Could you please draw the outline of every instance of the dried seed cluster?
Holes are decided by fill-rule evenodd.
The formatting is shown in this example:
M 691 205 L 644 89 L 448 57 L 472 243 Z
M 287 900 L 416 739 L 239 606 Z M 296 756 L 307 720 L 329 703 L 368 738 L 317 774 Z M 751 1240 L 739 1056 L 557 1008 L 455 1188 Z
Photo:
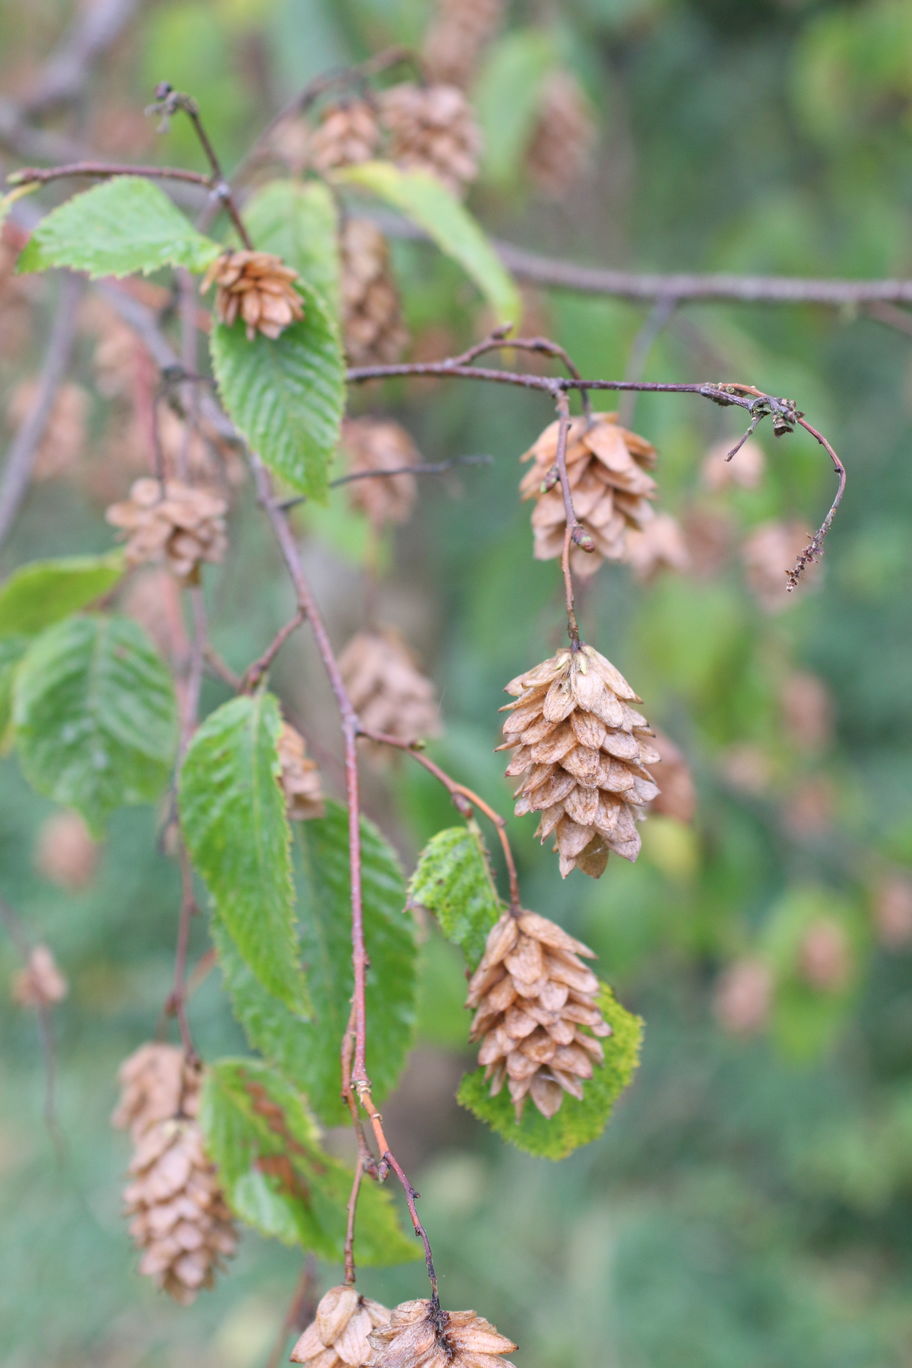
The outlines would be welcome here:
M 433 684 L 419 669 L 411 652 L 398 633 L 390 629 L 357 633 L 348 643 L 339 657 L 339 666 L 347 692 L 366 730 L 386 733 L 408 742 L 440 734 L 440 717 Z
M 427 30 L 422 47 L 423 66 L 433 80 L 465 88 L 475 74 L 483 51 L 500 27 L 506 8 L 505 0 L 437 0 L 432 18 Z
M 402 1303 L 393 1309 L 388 1325 L 377 1328 L 368 1336 L 372 1351 L 367 1368 L 514 1368 L 500 1356 L 516 1349 L 516 1345 L 496 1330 L 488 1321 L 471 1310 L 448 1312 L 428 1300 L 415 1300 Z
M 299 274 L 276 256 L 268 253 L 246 249 L 223 253 L 210 265 L 200 288 L 204 294 L 215 284 L 217 288 L 215 311 L 220 322 L 231 326 L 239 317 L 244 322 L 247 338 L 251 341 L 257 332 L 274 340 L 292 323 L 303 317 L 303 301 L 294 286 Z
M 507 706 L 502 749 L 515 750 L 506 775 L 523 776 L 516 794 L 515 814 L 541 813 L 537 834 L 543 842 L 553 832 L 563 877 L 575 866 L 595 878 L 603 873 L 611 850 L 632 862 L 641 848 L 636 818 L 659 791 L 647 767 L 661 758 L 649 741 L 653 734 L 645 718 L 631 706 L 641 701 L 617 669 L 590 645 L 583 645 L 577 650 L 565 649 L 510 682 L 505 690 L 517 700 Z
M 342 430 L 342 446 L 348 458 L 349 474 L 385 470 L 397 470 L 419 463 L 420 455 L 408 432 L 395 421 L 360 418 L 345 420 Z M 391 523 L 402 523 L 408 519 L 416 498 L 416 483 L 414 475 L 406 473 L 353 480 L 347 486 L 348 497 L 352 506 L 362 512 L 379 528 Z
M 481 1041 L 479 1061 L 485 1068 L 492 1096 L 500 1092 L 506 1082 L 519 1120 L 527 1097 L 548 1119 L 558 1111 L 566 1093 L 582 1099 L 584 1081 L 592 1076 L 594 1062 L 602 1062 L 605 1054 L 598 1038 L 612 1033 L 597 1004 L 598 980 L 579 957 L 593 957 L 593 952 L 549 920 L 527 910 L 515 915 L 506 912 L 489 933 L 484 955 L 469 985 L 468 1006 L 476 1010 L 470 1038 Z
M 297 1341 L 290 1356 L 292 1362 L 306 1365 L 310 1368 L 358 1368 L 367 1363 L 370 1353 L 368 1337 L 372 1330 L 388 1324 L 391 1313 L 386 1307 L 359 1294 L 354 1287 L 339 1285 L 328 1290 L 317 1305 L 314 1319 Z
M 67 980 L 60 971 L 49 947 L 43 944 L 37 944 L 30 950 L 25 966 L 12 977 L 12 998 L 20 1006 L 36 1009 L 49 1007 L 66 997 L 68 990 Z
M 159 1286 L 181 1304 L 191 1303 L 202 1288 L 212 1286 L 217 1269 L 236 1248 L 237 1239 L 230 1212 L 219 1188 L 215 1169 L 205 1154 L 197 1118 L 201 1073 L 187 1064 L 182 1052 L 170 1046 L 154 1043 L 141 1046 L 121 1067 L 122 1098 L 112 1120 L 116 1126 L 129 1129 L 135 1146 L 129 1169 L 131 1180 L 123 1193 L 132 1236 L 141 1253 L 140 1272 L 155 1279 Z
M 287 815 L 290 820 L 306 820 L 322 817 L 325 809 L 319 771 L 314 761 L 307 755 L 305 741 L 299 732 L 287 723 L 283 723 L 277 742 L 277 750 L 281 768 L 280 781 L 286 800 Z
M 545 197 L 559 199 L 581 182 L 591 167 L 597 130 L 592 107 L 578 81 L 569 71 L 557 70 L 548 77 L 541 94 L 539 111 L 526 154 L 526 165 L 533 184 Z
M 202 562 L 216 563 L 222 559 L 227 545 L 225 526 L 226 501 L 212 491 L 173 480 L 162 483 L 155 479 L 146 477 L 133 482 L 128 500 L 112 504 L 106 511 L 107 522 L 126 532 L 126 559 L 130 567 L 162 560 L 177 578 L 188 585 L 198 583 Z
M 653 516 L 652 500 L 657 489 L 647 470 L 655 464 L 656 450 L 642 438 L 622 428 L 612 412 L 573 419 L 567 436 L 566 467 L 575 512 L 594 548 L 589 553 L 578 546 L 571 547 L 571 568 L 582 577 L 593 574 L 605 560 L 622 560 L 626 555 L 628 529 L 642 529 Z M 544 560 L 561 556 L 566 525 L 566 513 L 556 467 L 559 423 L 550 424 L 521 459 L 532 463 L 519 485 L 522 498 L 536 500 L 532 515 L 535 558 Z
M 404 169 L 421 170 L 433 175 L 455 194 L 461 194 L 476 175 L 481 142 L 479 131 L 466 97 L 457 86 L 445 84 L 423 86 L 403 83 L 391 87 L 381 93 L 378 101 L 381 121 L 387 133 L 389 157 Z
M 379 154 L 381 134 L 375 109 L 367 100 L 351 99 L 325 108 L 316 127 L 309 136 L 307 147 L 307 162 L 324 175 L 334 169 L 371 160 Z
M 392 276 L 386 239 L 375 225 L 365 219 L 349 219 L 344 224 L 341 235 L 341 294 L 343 333 L 347 355 L 352 364 L 392 364 L 400 358 L 408 337 L 402 318 L 398 291 Z

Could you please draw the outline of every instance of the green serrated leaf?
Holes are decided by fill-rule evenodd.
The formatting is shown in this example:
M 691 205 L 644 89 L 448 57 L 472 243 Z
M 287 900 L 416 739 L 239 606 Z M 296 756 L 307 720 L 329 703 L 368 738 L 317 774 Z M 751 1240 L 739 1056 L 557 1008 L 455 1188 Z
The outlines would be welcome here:
M 290 829 L 279 781 L 280 767 L 276 746 L 282 720 L 275 696 L 264 694 L 234 698 L 209 715 L 195 733 L 184 760 L 179 780 L 179 805 L 182 829 L 194 864 L 213 898 L 215 918 L 222 924 L 245 964 L 266 991 L 281 1000 L 294 1014 L 308 1011 L 309 1001 L 294 932 L 294 892 L 291 876 Z
M 85 607 L 113 588 L 123 574 L 124 564 L 122 550 L 103 556 L 80 556 L 32 562 L 21 567 L 0 586 L 0 637 L 11 635 L 33 635 Z
M 121 175 L 70 198 L 38 223 L 18 260 L 18 272 L 36 272 L 59 266 L 86 271 L 91 278 L 153 272 L 165 266 L 182 266 L 196 273 L 205 270 L 222 250 L 217 243 L 199 233 L 159 186 L 141 177 Z
M 516 29 L 502 36 L 490 49 L 480 77 L 473 91 L 473 105 L 482 129 L 484 153 L 482 168 L 484 178 L 502 189 L 513 189 L 523 172 L 524 154 L 539 114 L 542 88 L 545 77 L 555 67 L 557 56 L 552 37 L 544 28 Z
M 90 615 L 68 618 L 45 631 L 33 640 L 15 674 L 13 706 L 15 737 L 25 775 L 38 792 L 79 810 L 95 833 L 100 832 L 109 814 L 119 806 L 155 801 L 167 783 L 176 741 L 176 714 L 171 677 L 142 630 L 131 618 Z
M 275 180 L 258 189 L 244 207 L 245 222 L 257 248 L 277 255 L 298 272 L 304 282 L 317 292 L 334 315 L 339 315 L 340 271 L 338 241 L 338 211 L 332 194 L 323 183 Z
M 328 472 L 336 449 L 344 407 L 345 365 L 337 324 L 313 288 L 300 287 L 305 299 L 305 318 L 285 329 L 277 340 L 259 334 L 248 340 L 241 319 L 230 327 L 217 323 L 210 338 L 213 367 L 222 399 L 230 417 L 266 465 L 294 489 L 314 499 L 325 500 L 328 492 Z
M 514 282 L 477 222 L 453 194 L 431 175 L 417 171 L 404 171 L 385 161 L 371 161 L 343 168 L 332 174 L 338 182 L 365 190 L 393 206 L 421 227 L 444 252 L 458 262 L 486 297 L 497 324 L 519 323 L 522 311 L 520 298 Z
M 352 983 L 347 814 L 339 804 L 328 803 L 326 817 L 299 824 L 298 891 L 301 959 L 312 972 L 309 980 L 314 1009 L 310 1022 L 298 1021 L 262 989 L 223 934 L 215 930 L 216 948 L 234 1009 L 252 1045 L 306 1092 L 317 1114 L 327 1125 L 344 1121 L 348 1114 L 340 1098 L 339 1048 L 349 1015 Z M 405 909 L 405 884 L 394 852 L 370 823 L 362 819 L 362 869 L 365 940 L 371 964 L 366 997 L 368 1024 L 367 1062 L 376 1101 L 382 1101 L 395 1084 L 412 1039 L 416 1007 L 416 955 L 414 919 Z
M 482 1068 L 464 1076 L 456 1098 L 460 1103 L 516 1147 L 534 1155 L 558 1160 L 565 1157 L 577 1148 L 594 1140 L 603 1132 L 618 1097 L 631 1081 L 639 1060 L 643 1022 L 620 1005 L 609 988 L 603 985 L 599 1003 L 603 1015 L 612 1028 L 612 1035 L 604 1040 L 605 1059 L 585 1084 L 583 1100 L 566 1095 L 556 1116 L 547 1119 L 527 1100 L 521 1120 L 517 1122 L 513 1106 L 506 1088 L 492 1098 Z
M 469 966 L 474 969 L 482 957 L 488 933 L 503 911 L 493 880 L 481 834 L 473 824 L 446 829 L 433 836 L 421 854 L 409 886 L 409 901 L 422 905 L 436 917 L 445 935 L 464 951 Z
M 327 1154 L 319 1144 L 319 1132 L 298 1090 L 267 1065 L 255 1059 L 220 1059 L 205 1072 L 200 1119 L 207 1151 L 218 1167 L 220 1182 L 230 1205 L 239 1217 L 264 1234 L 328 1260 L 342 1260 L 348 1199 L 353 1177 L 344 1164 Z M 406 1262 L 418 1257 L 414 1240 L 406 1236 L 398 1223 L 390 1192 L 366 1181 L 360 1190 L 355 1237 L 355 1256 L 358 1264 L 374 1266 Z

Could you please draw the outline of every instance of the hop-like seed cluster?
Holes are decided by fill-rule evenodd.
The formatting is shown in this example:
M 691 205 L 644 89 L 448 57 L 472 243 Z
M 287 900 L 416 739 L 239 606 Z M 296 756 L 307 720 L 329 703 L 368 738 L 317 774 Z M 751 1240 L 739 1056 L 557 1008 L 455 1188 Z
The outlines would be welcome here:
M 526 164 L 533 183 L 542 194 L 549 198 L 560 199 L 581 182 L 591 166 L 597 130 L 592 107 L 576 78 L 569 71 L 557 70 L 547 79 L 542 92 L 537 120 L 526 152 Z
M 510 682 L 505 690 L 517 700 L 507 706 L 502 749 L 515 750 L 506 775 L 523 776 L 516 794 L 515 814 L 541 813 L 537 834 L 542 841 L 553 834 L 563 877 L 576 866 L 594 878 L 602 875 L 611 851 L 633 862 L 641 849 L 636 818 L 659 791 L 647 767 L 661 758 L 649 741 L 653 734 L 645 718 L 631 706 L 641 701 L 617 669 L 590 645 L 564 650 Z
M 12 998 L 18 1005 L 35 1009 L 46 1008 L 63 999 L 68 993 L 68 982 L 61 972 L 49 947 L 39 943 L 30 950 L 25 966 L 14 975 L 12 983 Z
M 385 237 L 375 225 L 365 219 L 347 219 L 341 232 L 341 291 L 343 334 L 347 355 L 353 365 L 392 364 L 400 358 L 408 337 L 402 318 L 398 291 L 391 272 L 388 247 Z
M 113 504 L 106 511 L 106 520 L 126 533 L 126 559 L 130 566 L 163 561 L 177 578 L 187 584 L 199 583 L 200 565 L 204 562 L 217 563 L 222 559 L 227 545 L 225 526 L 226 502 L 222 497 L 206 489 L 187 485 L 177 480 L 169 480 L 163 486 L 158 480 L 146 477 L 133 482 L 128 500 Z
M 381 134 L 374 107 L 364 99 L 352 99 L 325 108 L 316 127 L 309 136 L 307 148 L 307 161 L 318 171 L 324 174 L 336 168 L 357 164 L 375 158 L 379 153 Z
M 476 73 L 480 56 L 499 28 L 506 8 L 505 0 L 438 0 L 422 46 L 422 63 L 431 79 L 465 88 Z
M 342 447 L 348 457 L 349 474 L 386 470 L 402 470 L 419 462 L 420 456 L 408 432 L 395 421 L 360 418 L 345 420 L 342 430 Z M 353 507 L 366 514 L 373 524 L 379 528 L 391 523 L 401 523 L 407 520 L 412 510 L 416 495 L 415 476 L 405 473 L 353 480 L 347 486 L 349 500 Z
M 283 723 L 277 742 L 277 751 L 281 766 L 280 781 L 286 800 L 287 814 L 290 820 L 307 820 L 323 816 L 325 809 L 319 772 L 315 763 L 307 754 L 304 739 L 299 732 L 287 723 Z
M 366 730 L 385 733 L 409 742 L 438 735 L 440 730 L 440 717 L 433 684 L 419 669 L 411 652 L 400 636 L 391 629 L 360 632 L 348 642 L 339 658 L 339 666 L 349 697 Z
M 690 567 L 690 556 L 682 528 L 673 515 L 660 513 L 648 520 L 642 530 L 632 529 L 627 532 L 626 559 L 631 566 L 635 578 L 641 582 L 648 583 L 665 571 L 684 572 Z
M 476 175 L 481 142 L 480 133 L 465 95 L 455 85 L 435 84 L 422 87 L 407 82 L 389 88 L 379 96 L 380 117 L 388 138 L 388 152 L 392 160 L 405 169 L 426 171 L 437 178 L 455 194 L 461 194 Z
M 297 1341 L 290 1356 L 292 1362 L 306 1365 L 310 1368 L 360 1368 L 367 1363 L 371 1351 L 368 1338 L 372 1330 L 387 1325 L 391 1314 L 387 1307 L 358 1294 L 354 1287 L 341 1285 L 328 1290 L 317 1305 L 314 1319 Z
M 514 1368 L 500 1356 L 518 1347 L 497 1331 L 488 1321 L 471 1310 L 448 1312 L 427 1300 L 415 1300 L 402 1303 L 393 1309 L 389 1323 L 374 1330 L 369 1337 L 372 1352 L 367 1368 Z
M 655 464 L 656 450 L 642 438 L 622 428 L 612 412 L 574 419 L 568 433 L 566 452 L 567 473 L 575 512 L 594 548 L 590 553 L 575 545 L 570 551 L 571 568 L 581 576 L 592 575 L 605 560 L 622 560 L 626 553 L 628 528 L 642 529 L 653 515 L 651 503 L 657 488 L 647 470 Z M 550 559 L 561 556 L 567 519 L 555 462 L 557 458 L 559 423 L 551 424 L 521 459 L 532 463 L 519 485 L 522 498 L 536 500 L 532 515 L 535 558 Z
M 299 274 L 272 254 L 246 249 L 222 253 L 210 267 L 203 280 L 201 288 L 204 294 L 215 284 L 217 288 L 215 309 L 218 320 L 229 326 L 241 317 L 249 340 L 258 332 L 274 340 L 292 323 L 303 317 L 303 302 L 294 286 Z
M 188 1065 L 182 1052 L 170 1046 L 151 1042 L 141 1047 L 121 1066 L 122 1097 L 111 1121 L 118 1127 L 129 1129 L 135 1146 L 129 1169 L 131 1180 L 124 1192 L 126 1212 L 130 1219 L 130 1233 L 141 1252 L 140 1272 L 154 1278 L 159 1286 L 181 1304 L 191 1303 L 202 1288 L 211 1286 L 221 1262 L 235 1251 L 237 1239 L 230 1213 L 218 1184 L 215 1168 L 205 1154 L 198 1122 L 200 1071 Z
M 468 1006 L 476 1010 L 470 1038 L 481 1042 L 479 1059 L 491 1084 L 491 1095 L 498 1094 L 506 1082 L 519 1120 L 528 1096 L 543 1116 L 552 1117 L 561 1106 L 565 1093 L 582 1099 L 584 1081 L 592 1076 L 594 1062 L 602 1062 L 605 1054 L 598 1038 L 612 1033 L 597 1004 L 598 980 L 579 957 L 592 957 L 593 952 L 549 920 L 525 910 L 517 916 L 506 912 L 489 933 L 484 955 L 469 985 Z

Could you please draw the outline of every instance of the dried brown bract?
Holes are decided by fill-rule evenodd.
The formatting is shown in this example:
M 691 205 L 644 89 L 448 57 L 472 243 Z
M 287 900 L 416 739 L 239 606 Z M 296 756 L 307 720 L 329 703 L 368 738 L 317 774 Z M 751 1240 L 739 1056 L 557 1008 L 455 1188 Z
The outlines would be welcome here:
M 375 109 L 367 100 L 352 99 L 326 107 L 322 112 L 316 128 L 309 134 L 306 152 L 306 160 L 316 170 L 324 174 L 336 168 L 357 164 L 377 157 L 380 152 L 381 134 Z
M 446 84 L 424 86 L 402 83 L 389 88 L 379 95 L 380 118 L 388 137 L 388 153 L 391 159 L 404 169 L 425 171 L 434 176 L 455 194 L 460 195 L 476 175 L 481 142 L 480 133 L 465 95 L 458 87 Z
M 202 562 L 217 563 L 223 558 L 227 543 L 225 527 L 226 500 L 211 491 L 170 479 L 163 485 L 155 478 L 141 478 L 132 484 L 129 500 L 113 504 L 106 511 L 106 520 L 126 533 L 126 557 L 128 565 L 135 566 L 152 562 L 164 562 L 177 578 L 188 585 L 198 583 Z
M 135 1138 L 153 1124 L 182 1112 L 186 1115 L 195 1116 L 198 1103 L 198 1081 L 195 1072 L 188 1064 L 182 1050 L 163 1042 L 147 1042 L 142 1045 L 121 1064 L 118 1075 L 122 1095 L 110 1120 L 116 1128 L 129 1130 Z
M 575 545 L 570 552 L 571 568 L 580 576 L 592 575 L 605 560 L 622 560 L 627 552 L 627 534 L 630 529 L 643 529 L 654 515 L 651 503 L 657 489 L 647 470 L 655 464 L 656 450 L 642 438 L 620 427 L 614 413 L 599 413 L 589 421 L 583 416 L 573 419 L 567 436 L 566 467 L 576 516 L 595 547 L 590 553 Z M 519 485 L 522 498 L 536 500 L 532 515 L 535 558 L 544 560 L 561 556 L 567 519 L 556 467 L 559 423 L 551 423 L 521 459 L 532 463 Z
M 662 815 L 689 824 L 694 818 L 697 802 L 697 796 L 693 776 L 684 754 L 674 741 L 662 731 L 655 729 L 652 744 L 658 753 L 661 765 L 662 788 L 649 806 L 650 814 Z
M 402 320 L 399 294 L 391 272 L 388 247 L 385 237 L 375 225 L 364 219 L 347 219 L 341 232 L 341 292 L 343 335 L 348 358 L 354 365 L 391 364 L 400 359 L 409 335 Z
M 499 29 L 506 10 L 505 0 L 437 0 L 422 48 L 422 63 L 431 79 L 465 88 L 476 72 L 483 51 Z
M 290 1358 L 293 1363 L 305 1364 L 310 1368 L 360 1368 L 367 1363 L 371 1352 L 368 1337 L 372 1330 L 388 1325 L 391 1313 L 388 1308 L 359 1294 L 353 1286 L 339 1285 L 328 1290 L 318 1303 L 313 1321 L 303 1332 L 293 1348 Z
M 542 1114 L 550 1118 L 560 1109 L 565 1093 L 582 1099 L 584 1082 L 592 1076 L 594 1062 L 601 1063 L 605 1054 L 598 1038 L 612 1033 L 597 1004 L 598 979 L 582 962 L 581 956 L 592 957 L 594 953 L 550 920 L 524 910 L 517 915 L 505 913 L 489 933 L 484 956 L 470 982 L 467 1006 L 476 1009 L 470 1038 L 481 1042 L 479 1057 L 494 1096 L 506 1084 L 520 1120 L 527 1095 Z
M 526 164 L 533 183 L 542 194 L 552 199 L 560 199 L 581 182 L 591 168 L 597 132 L 592 106 L 576 78 L 568 71 L 555 71 L 546 81 L 542 92 L 539 113 L 526 153 Z
M 15 973 L 12 982 L 12 996 L 14 1001 L 21 1006 L 34 1009 L 49 1007 L 65 998 L 68 992 L 68 982 L 59 969 L 50 948 L 43 944 L 37 944 L 30 950 L 25 967 Z
M 634 528 L 627 532 L 627 548 L 625 558 L 631 566 L 635 578 L 640 582 L 649 583 L 665 571 L 684 572 L 690 567 L 690 556 L 681 526 L 675 518 L 668 514 L 658 514 L 646 522 L 642 530 Z
M 415 1300 L 403 1303 L 394 1308 L 388 1325 L 374 1329 L 369 1338 L 372 1352 L 368 1362 L 369 1368 L 514 1368 L 500 1356 L 517 1348 L 513 1342 L 502 1335 L 485 1319 L 472 1311 L 448 1312 L 428 1300 Z
M 440 716 L 433 684 L 419 669 L 412 653 L 399 634 L 390 629 L 360 632 L 350 640 L 339 657 L 339 666 L 346 689 L 365 729 L 384 733 L 408 742 L 438 735 L 441 729 Z
M 553 834 L 564 878 L 575 866 L 595 878 L 603 873 L 611 851 L 633 862 L 641 845 L 636 819 L 659 792 L 647 767 L 661 758 L 651 742 L 652 732 L 645 718 L 632 705 L 641 701 L 615 667 L 588 644 L 576 650 L 566 649 L 508 683 L 505 690 L 516 698 L 503 727 L 505 740 L 500 749 L 514 749 L 507 776 L 523 776 L 516 794 L 515 814 L 541 813 L 537 834 L 543 840 Z
M 395 421 L 359 418 L 344 421 L 342 432 L 342 446 L 348 458 L 348 473 L 354 473 L 400 469 L 419 463 L 420 455 L 408 432 Z M 377 528 L 407 520 L 414 505 L 417 489 L 415 476 L 405 473 L 353 480 L 346 487 L 349 500 L 352 506 L 365 514 Z
M 200 288 L 204 294 L 215 284 L 217 288 L 215 310 L 218 321 L 230 326 L 239 318 L 244 322 L 247 338 L 251 341 L 257 332 L 274 340 L 292 323 L 303 318 L 303 301 L 294 286 L 299 274 L 276 255 L 247 249 L 223 253 L 210 265 Z
M 324 816 L 325 808 L 319 771 L 314 761 L 307 755 L 305 741 L 299 732 L 288 724 L 284 722 L 276 745 L 281 766 L 280 782 L 286 799 L 286 807 L 289 820 L 307 820 Z
M 215 1168 L 204 1153 L 200 1127 L 195 1120 L 175 1117 L 153 1123 L 139 1136 L 129 1168 L 132 1180 L 123 1193 L 132 1236 L 142 1255 L 138 1271 L 155 1279 L 158 1286 L 183 1305 L 192 1302 L 200 1290 L 213 1285 L 215 1273 L 236 1248 L 237 1239 L 230 1211 L 219 1188 Z
M 97 870 L 100 848 L 92 836 L 83 818 L 77 812 L 65 810 L 52 815 L 40 826 L 34 857 L 35 868 L 42 877 L 71 893 L 79 892 L 91 883 Z

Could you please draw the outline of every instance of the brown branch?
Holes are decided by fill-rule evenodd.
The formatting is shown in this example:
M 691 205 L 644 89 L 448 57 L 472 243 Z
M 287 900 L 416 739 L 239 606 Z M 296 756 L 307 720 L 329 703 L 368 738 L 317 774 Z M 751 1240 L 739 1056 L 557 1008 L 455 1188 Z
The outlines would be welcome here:
M 51 329 L 34 399 L 10 446 L 0 485 L 0 545 L 7 538 L 27 493 L 40 446 L 46 432 L 56 394 L 68 370 L 76 337 L 78 304 L 84 283 L 76 277 L 63 276 Z
M 211 179 L 202 173 L 186 169 L 146 165 L 92 161 L 81 161 L 47 168 L 29 167 L 20 169 L 7 176 L 7 182 L 12 185 L 43 184 L 70 177 L 104 178 L 122 176 L 136 176 L 148 179 L 166 179 L 195 184 L 208 189 L 212 188 Z
M 191 868 L 185 845 L 181 837 L 178 853 L 181 881 L 181 893 L 174 975 L 171 990 L 165 1005 L 165 1014 L 176 1018 L 185 1055 L 190 1062 L 197 1058 L 187 1016 L 187 994 L 186 971 L 191 921 L 197 910 L 193 887 Z
M 278 630 L 275 636 L 262 654 L 247 669 L 237 684 L 238 692 L 250 692 L 256 688 L 285 643 L 305 619 L 304 611 L 299 609 L 291 620 Z
M 329 481 L 329 488 L 337 488 L 353 482 L 369 479 L 387 478 L 402 475 L 436 475 L 446 473 L 460 467 L 470 465 L 491 465 L 492 457 L 484 454 L 458 456 L 445 461 L 413 464 L 390 468 L 371 469 L 354 471 Z M 299 495 L 282 501 L 279 506 L 283 511 L 287 511 L 308 501 L 308 495 Z
M 580 645 L 580 631 L 575 612 L 574 591 L 570 559 L 571 545 L 576 544 L 586 551 L 595 550 L 592 539 L 579 522 L 573 503 L 566 462 L 567 443 L 571 422 L 568 396 L 561 391 L 555 397 L 559 417 L 555 462 L 564 505 L 565 527 L 561 558 L 561 569 L 563 577 L 568 634 L 572 650 L 578 650 Z
M 463 817 L 470 815 L 473 806 L 485 815 L 495 828 L 502 848 L 508 876 L 511 909 L 521 908 L 521 902 L 518 877 L 515 861 L 507 832 L 505 819 L 473 790 L 455 780 L 439 765 L 425 754 L 419 742 L 407 741 L 393 735 L 359 727 L 359 734 L 370 741 L 399 749 L 407 753 L 438 780 L 446 788 Z

